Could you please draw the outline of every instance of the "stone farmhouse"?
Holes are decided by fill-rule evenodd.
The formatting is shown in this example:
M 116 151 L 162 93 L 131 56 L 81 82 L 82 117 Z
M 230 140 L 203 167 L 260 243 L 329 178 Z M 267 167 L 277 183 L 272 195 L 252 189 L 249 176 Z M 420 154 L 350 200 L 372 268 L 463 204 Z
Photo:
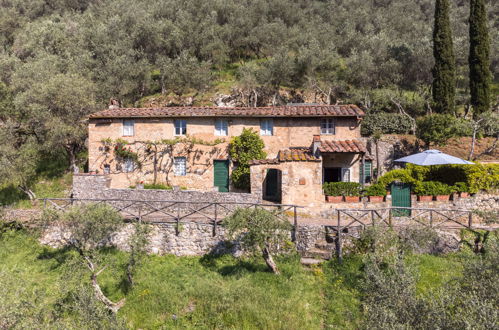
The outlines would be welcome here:
M 155 108 L 119 108 L 114 106 L 89 116 L 89 171 L 109 176 L 111 188 L 126 188 L 154 181 L 196 190 L 228 192 L 236 190 L 230 185 L 230 173 L 237 164 L 231 160 L 228 154 L 228 146 L 231 138 L 240 135 L 245 127 L 258 131 L 265 144 L 268 159 L 252 161 L 250 165 L 251 177 L 251 192 L 263 199 L 288 204 L 317 206 L 324 202 L 322 187 L 323 182 L 350 181 L 366 183 L 370 180 L 372 168 L 370 159 L 366 158 L 366 148 L 360 136 L 360 125 L 364 112 L 355 105 L 322 105 L 301 104 L 294 105 L 267 107 L 177 107 Z

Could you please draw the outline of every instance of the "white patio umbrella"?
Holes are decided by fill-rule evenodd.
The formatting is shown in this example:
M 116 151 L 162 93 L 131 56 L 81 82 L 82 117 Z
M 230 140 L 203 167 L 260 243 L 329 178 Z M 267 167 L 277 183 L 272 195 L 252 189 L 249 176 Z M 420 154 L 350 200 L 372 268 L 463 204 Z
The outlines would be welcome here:
M 465 165 L 474 165 L 474 163 L 443 153 L 438 150 L 426 150 L 426 151 L 408 156 L 394 160 L 396 162 L 402 162 L 425 166 L 438 165 L 454 164 Z

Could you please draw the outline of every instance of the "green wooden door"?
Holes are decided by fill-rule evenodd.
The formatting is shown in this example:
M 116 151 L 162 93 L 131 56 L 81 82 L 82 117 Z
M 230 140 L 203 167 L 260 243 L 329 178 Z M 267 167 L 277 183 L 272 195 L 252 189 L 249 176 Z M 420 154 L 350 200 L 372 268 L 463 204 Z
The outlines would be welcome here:
M 393 207 L 411 207 L 411 192 L 410 185 L 405 183 L 397 183 L 393 182 L 391 186 L 392 204 Z M 402 209 L 394 210 L 392 212 L 392 216 L 410 216 L 412 210 Z
M 229 161 L 227 160 L 215 160 L 214 163 L 214 187 L 218 187 L 218 191 L 223 192 L 228 192 L 229 190 Z

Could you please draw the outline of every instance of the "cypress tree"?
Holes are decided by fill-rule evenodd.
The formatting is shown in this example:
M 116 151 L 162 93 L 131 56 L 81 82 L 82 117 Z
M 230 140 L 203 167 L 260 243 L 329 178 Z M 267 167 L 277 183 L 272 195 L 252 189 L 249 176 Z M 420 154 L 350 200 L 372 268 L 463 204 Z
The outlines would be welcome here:
M 473 107 L 474 117 L 489 110 L 490 100 L 490 94 L 491 74 L 489 66 L 490 64 L 489 56 L 490 52 L 490 44 L 487 25 L 487 14 L 484 0 L 470 0 L 469 34 L 470 38 L 469 69 L 471 104 Z
M 441 113 L 447 112 L 452 113 L 454 108 L 456 73 L 456 67 L 452 39 L 449 15 L 449 4 L 448 0 L 436 0 L 435 9 L 433 40 L 433 50 L 435 61 L 435 65 L 433 69 L 433 82 L 432 89 L 435 111 Z

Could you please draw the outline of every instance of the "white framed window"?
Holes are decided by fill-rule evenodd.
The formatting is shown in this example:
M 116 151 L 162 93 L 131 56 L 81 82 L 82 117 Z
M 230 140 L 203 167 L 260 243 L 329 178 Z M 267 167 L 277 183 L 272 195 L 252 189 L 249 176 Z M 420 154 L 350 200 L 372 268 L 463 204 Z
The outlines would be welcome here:
M 344 182 L 350 182 L 350 169 L 348 168 L 342 168 L 341 173 L 341 181 Z
M 179 119 L 174 121 L 174 134 L 175 136 L 179 136 L 186 135 L 187 133 L 187 123 L 185 119 Z
M 334 135 L 335 133 L 335 120 L 332 118 L 323 118 L 321 122 L 321 134 L 326 135 Z
M 134 171 L 135 167 L 135 161 L 131 158 L 125 158 L 124 161 L 124 172 L 125 172 L 129 173 Z
M 228 136 L 228 121 L 225 119 L 216 119 L 215 124 L 215 136 Z
M 132 120 L 123 120 L 123 136 L 134 136 L 134 121 Z
M 175 176 L 185 176 L 186 174 L 186 157 L 174 157 L 174 172 Z
M 273 134 L 273 119 L 261 119 L 260 124 L 260 135 L 268 136 L 272 136 Z

